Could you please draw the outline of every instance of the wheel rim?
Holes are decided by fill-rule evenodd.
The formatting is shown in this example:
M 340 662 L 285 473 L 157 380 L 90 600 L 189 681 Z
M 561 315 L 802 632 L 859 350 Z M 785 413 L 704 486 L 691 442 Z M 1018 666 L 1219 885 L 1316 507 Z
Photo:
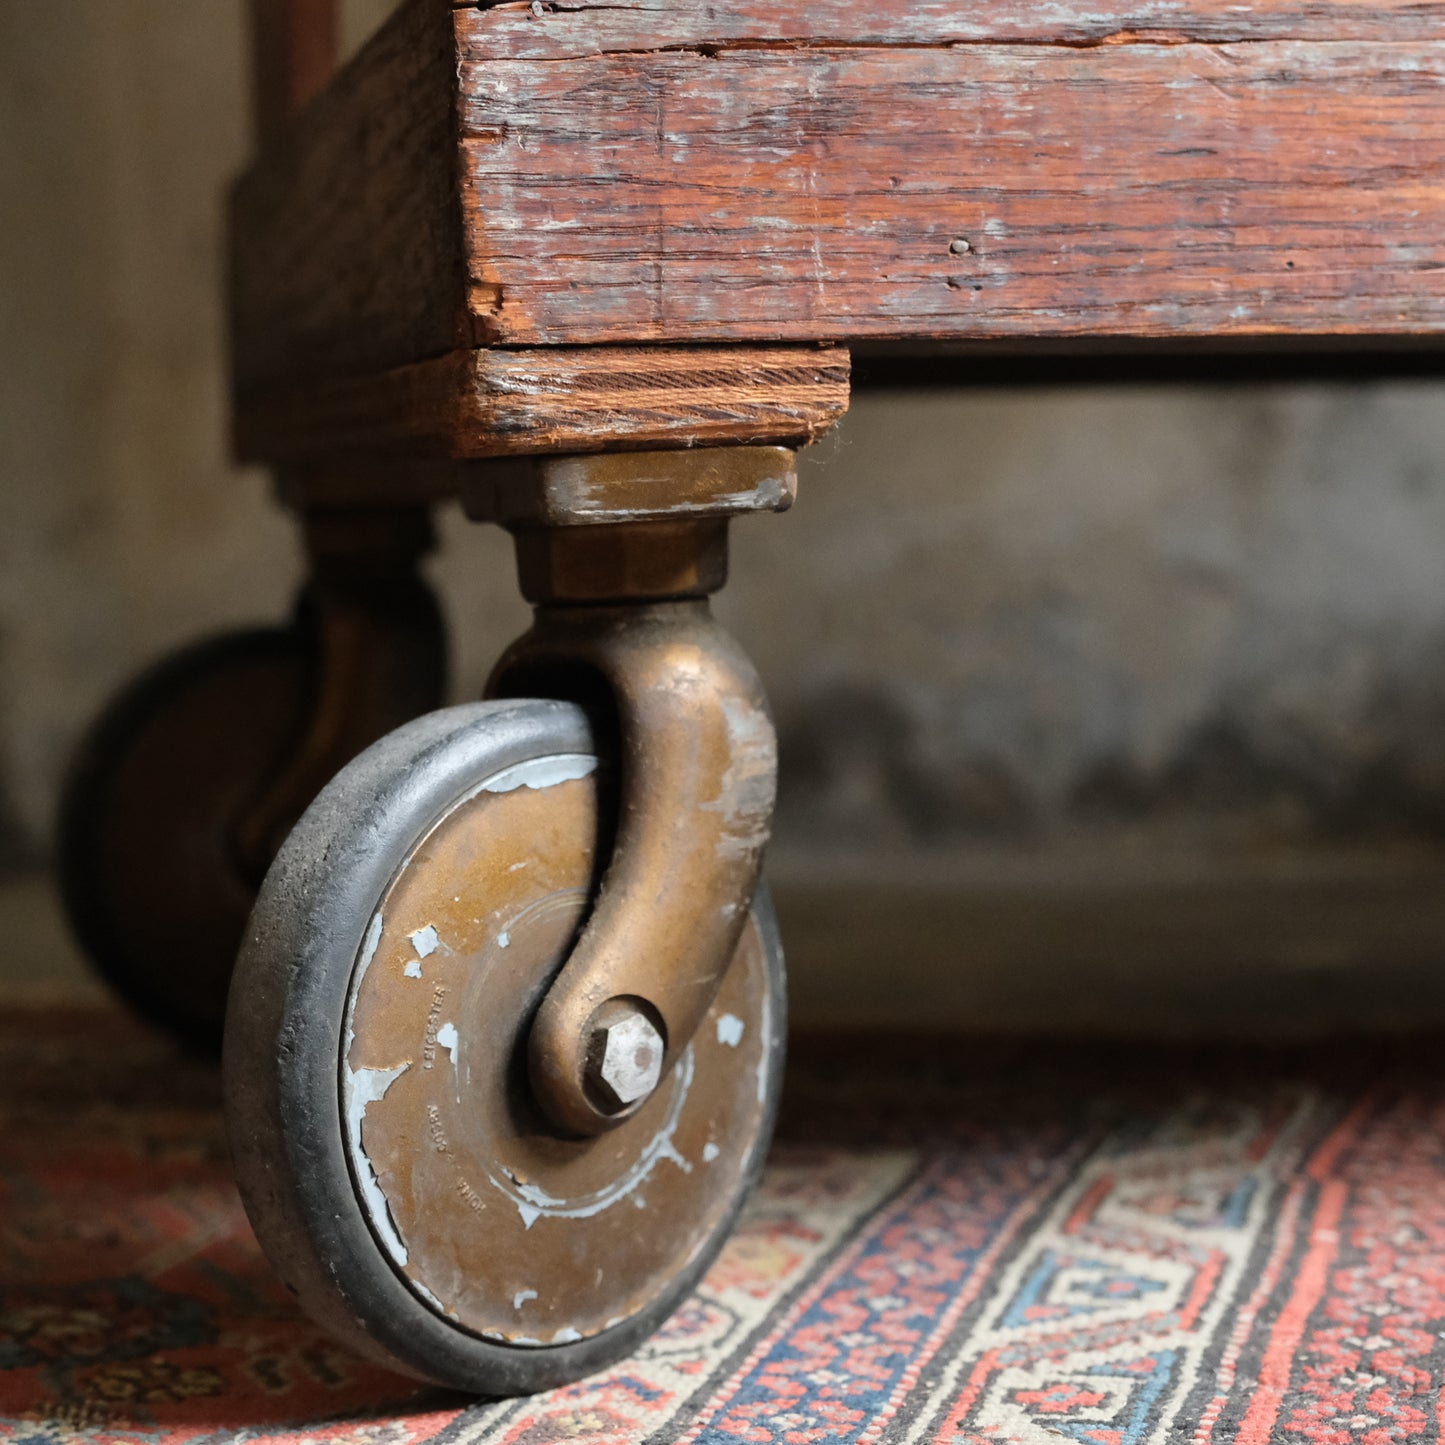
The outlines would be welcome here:
M 487 779 L 433 828 L 396 875 L 372 917 L 348 991 L 340 1080 L 348 1159 L 359 1200 L 380 1248 L 417 1297 L 450 1321 L 483 1338 L 525 1348 L 590 1340 L 655 1303 L 719 1227 L 743 1184 L 766 1104 L 768 980 L 759 935 L 749 929 L 705 1027 L 639 1113 L 602 1140 L 559 1140 L 532 1103 L 526 1083 L 525 1030 L 548 984 L 564 961 L 584 918 L 598 833 L 596 758 L 566 753 L 532 759 Z
M 253 913 L 232 988 L 226 1023 L 225 1074 L 228 1131 L 238 1184 L 255 1232 L 271 1262 L 313 1318 L 368 1358 L 440 1384 L 495 1395 L 525 1393 L 566 1383 L 620 1359 L 649 1335 L 682 1301 L 719 1249 L 762 1165 L 780 1088 L 786 1010 L 782 954 L 765 892 L 756 898 L 744 940 L 763 983 L 756 1029 L 761 1061 L 748 1093 L 757 1109 L 755 1133 L 736 1144 L 743 1162 L 735 1189 L 719 1188 L 708 1203 L 716 1224 L 664 1288 L 598 1333 L 572 1338 L 566 1323 L 535 1347 L 488 1338 L 465 1327 L 405 1280 L 371 1222 L 348 1156 L 341 1067 L 394 1069 L 399 1059 L 351 1057 L 346 1015 L 358 962 L 371 949 L 369 974 L 384 950 L 381 930 L 370 940 L 376 912 L 414 857 L 458 803 L 501 770 L 557 753 L 595 755 L 593 733 L 580 707 L 536 700 L 478 703 L 441 710 L 398 729 L 352 762 L 315 801 L 278 854 Z M 410 948 L 391 960 L 403 983 L 418 985 L 404 970 L 419 952 Z M 366 1131 L 375 1105 L 368 1102 L 361 1140 L 382 1154 L 384 1140 Z M 425 1136 L 425 1112 L 412 1134 Z M 513 1314 L 503 1327 L 521 1333 Z

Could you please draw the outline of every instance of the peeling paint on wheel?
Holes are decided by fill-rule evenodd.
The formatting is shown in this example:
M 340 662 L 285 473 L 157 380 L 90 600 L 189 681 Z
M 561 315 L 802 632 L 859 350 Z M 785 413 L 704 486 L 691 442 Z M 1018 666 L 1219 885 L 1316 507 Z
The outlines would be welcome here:
M 756 927 L 748 927 L 708 1018 L 653 1097 L 605 1139 L 558 1139 L 530 1103 L 521 1042 L 540 998 L 571 949 L 588 909 L 598 825 L 597 758 L 568 754 L 536 759 L 497 773 L 475 788 L 414 844 L 379 904 L 352 972 L 341 1075 L 347 1146 L 362 1205 L 382 1253 L 425 1306 L 476 1336 L 530 1350 L 592 1338 L 647 1309 L 711 1240 L 750 1166 L 767 1099 L 755 1097 L 754 1079 L 767 1077 L 768 964 Z
M 391 1257 L 401 1266 L 408 1263 L 408 1251 L 397 1230 L 387 1201 L 365 1149 L 363 1134 L 364 1120 L 368 1106 L 382 1099 L 393 1084 L 410 1066 L 404 1063 L 390 1070 L 346 1068 L 343 1075 L 343 1093 L 348 1143 L 354 1170 L 368 1216 Z

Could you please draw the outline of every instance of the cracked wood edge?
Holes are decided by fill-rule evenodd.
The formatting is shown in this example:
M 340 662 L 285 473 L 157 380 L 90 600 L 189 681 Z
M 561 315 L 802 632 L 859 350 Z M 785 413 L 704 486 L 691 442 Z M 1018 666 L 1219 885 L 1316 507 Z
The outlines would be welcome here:
M 848 353 L 841 348 L 778 347 L 641 348 L 615 347 L 461 351 L 375 375 L 326 381 L 239 398 L 235 416 L 235 445 L 242 460 L 275 462 L 351 453 L 393 453 L 415 459 L 459 459 L 531 454 L 757 443 L 799 446 L 813 440 L 840 418 L 848 402 Z M 367 469 L 386 471 L 385 461 Z
M 686 49 L 702 51 L 728 46 L 799 48 L 887 47 L 926 48 L 1005 42 L 1066 46 L 1130 43 L 1209 43 L 1279 39 L 1330 41 L 1429 41 L 1445 33 L 1445 4 L 1440 0 L 1255 0 L 1246 6 L 1234 0 L 1080 0 L 893 0 L 698 0 L 502 0 L 498 3 L 455 0 L 459 32 L 495 58 L 550 60 Z

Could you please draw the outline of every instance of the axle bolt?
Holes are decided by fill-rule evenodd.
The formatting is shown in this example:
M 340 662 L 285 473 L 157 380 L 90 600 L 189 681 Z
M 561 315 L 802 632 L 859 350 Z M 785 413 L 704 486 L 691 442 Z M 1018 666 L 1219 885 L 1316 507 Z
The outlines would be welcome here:
M 629 1108 L 651 1094 L 661 1079 L 665 1048 L 664 1040 L 650 1020 L 636 1008 L 622 1006 L 594 1030 L 588 1055 L 587 1080 L 609 1113 L 616 1113 Z

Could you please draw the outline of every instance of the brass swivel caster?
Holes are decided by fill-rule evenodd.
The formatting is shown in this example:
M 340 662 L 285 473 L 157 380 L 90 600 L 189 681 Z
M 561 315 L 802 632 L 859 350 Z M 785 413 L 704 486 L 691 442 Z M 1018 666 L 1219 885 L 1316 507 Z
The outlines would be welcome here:
M 500 662 L 484 702 L 443 710 L 404 726 L 357 758 L 320 795 L 281 849 L 261 891 L 232 986 L 224 1060 L 230 1138 L 242 1195 L 262 1247 L 311 1315 L 369 1358 L 435 1383 L 487 1394 L 522 1394 L 577 1379 L 630 1353 L 684 1300 L 722 1244 L 764 1160 L 778 1100 L 785 1024 L 783 956 L 759 874 L 775 796 L 776 743 L 755 671 L 710 616 L 706 596 L 723 581 L 728 512 L 781 506 L 792 494 L 791 454 L 761 450 L 543 462 L 520 480 L 488 474 L 469 508 L 515 530 L 524 592 L 537 604 L 536 625 Z
M 581 707 L 556 701 L 520 700 L 455 707 L 404 727 L 363 755 L 326 789 L 283 848 L 263 889 L 235 981 L 225 1052 L 228 1120 L 239 1184 L 261 1245 L 310 1315 L 366 1357 L 427 1380 L 483 1394 L 524 1394 L 586 1375 L 631 1352 L 680 1304 L 722 1244 L 761 1166 L 777 1101 L 784 1008 L 782 955 L 768 902 L 756 897 L 709 1013 L 664 1079 L 627 1102 L 625 1119 L 601 1138 L 560 1131 L 540 1108 L 528 1083 L 528 1027 L 586 924 L 605 862 L 617 787 L 616 763 Z
M 414 569 L 431 536 L 423 513 L 315 514 L 306 519 L 312 573 L 289 626 L 237 632 L 194 645 L 146 672 L 109 705 L 80 746 L 64 792 L 58 833 L 60 886 L 72 928 L 99 972 L 131 1006 L 198 1048 L 218 1047 L 230 974 L 257 888 L 282 838 L 316 793 L 343 763 L 398 724 L 439 705 L 445 690 L 444 637 L 436 601 Z

